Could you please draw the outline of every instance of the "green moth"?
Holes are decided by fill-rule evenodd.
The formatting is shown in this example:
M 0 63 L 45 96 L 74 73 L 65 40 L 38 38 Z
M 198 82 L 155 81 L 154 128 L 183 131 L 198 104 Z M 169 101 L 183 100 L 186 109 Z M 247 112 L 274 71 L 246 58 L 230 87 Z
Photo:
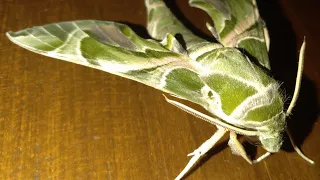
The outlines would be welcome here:
M 214 37 L 214 41 L 210 42 L 196 36 L 181 23 L 166 6 L 162 0 L 145 0 L 148 16 L 147 30 L 154 40 L 141 38 L 126 25 L 114 22 L 89 20 L 55 23 L 26 29 L 16 32 L 8 32 L 7 36 L 13 42 L 31 51 L 47 56 L 91 67 L 137 81 L 170 94 L 175 97 L 187 100 L 202 106 L 212 115 L 210 116 L 199 112 L 183 104 L 165 97 L 168 102 L 189 113 L 216 126 L 217 132 L 193 152 L 188 155 L 192 157 L 188 164 L 175 179 L 181 179 L 200 158 L 204 154 L 213 147 L 218 140 L 226 133 L 230 133 L 229 145 L 233 153 L 241 156 L 250 163 L 259 162 L 273 153 L 278 152 L 282 144 L 282 135 L 286 130 L 295 149 L 303 158 L 313 164 L 313 161 L 304 156 L 294 143 L 286 126 L 286 118 L 291 112 L 297 99 L 300 86 L 305 46 L 305 41 L 301 48 L 296 87 L 293 98 L 287 111 L 284 111 L 284 100 L 280 92 L 280 84 L 269 75 L 270 67 L 268 56 L 269 42 L 268 33 L 263 22 L 260 17 L 255 0 L 189 0 L 190 5 L 204 10 L 213 19 L 213 25 L 207 24 L 208 28 Z M 237 134 L 256 138 L 267 152 L 256 160 L 249 159 L 242 145 L 237 138 Z M 183 39 L 179 42 L 175 37 L 178 33 Z

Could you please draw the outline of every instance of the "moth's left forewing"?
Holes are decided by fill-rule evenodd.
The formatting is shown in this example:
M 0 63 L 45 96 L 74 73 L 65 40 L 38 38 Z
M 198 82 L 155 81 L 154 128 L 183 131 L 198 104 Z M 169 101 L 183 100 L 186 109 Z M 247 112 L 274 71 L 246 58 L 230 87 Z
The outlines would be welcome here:
M 162 42 L 158 42 L 150 39 L 146 40 L 135 34 L 133 30 L 126 25 L 113 22 L 85 20 L 83 21 L 77 21 L 57 23 L 35 27 L 16 32 L 9 32 L 7 35 L 11 41 L 29 50 L 43 55 L 76 63 L 94 68 L 127 78 L 134 80 L 171 94 L 178 97 L 206 106 L 201 90 L 204 85 L 203 81 L 198 77 L 199 67 L 188 56 L 186 52 L 173 35 L 168 34 Z

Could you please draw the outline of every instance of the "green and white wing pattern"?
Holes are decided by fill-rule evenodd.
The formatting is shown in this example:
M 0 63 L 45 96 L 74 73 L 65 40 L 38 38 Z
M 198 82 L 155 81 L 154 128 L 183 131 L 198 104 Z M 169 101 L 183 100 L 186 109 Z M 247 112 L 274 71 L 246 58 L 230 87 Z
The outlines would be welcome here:
M 27 49 L 40 54 L 51 57 L 64 60 L 102 70 L 114 74 L 134 80 L 172 94 L 178 97 L 186 99 L 199 104 L 204 104 L 202 98 L 201 89 L 204 85 L 197 73 L 199 71 L 194 64 L 185 54 L 185 51 L 171 34 L 167 34 L 166 38 L 160 43 L 153 40 L 145 40 L 134 33 L 128 26 L 118 23 L 102 21 L 85 20 L 83 21 L 64 22 L 35 27 L 16 32 L 10 32 L 6 34 L 13 42 Z
M 267 31 L 264 23 L 260 17 L 258 12 L 257 5 L 255 0 L 189 0 L 189 3 L 191 6 L 199 8 L 207 12 L 207 14 L 212 18 L 214 26 L 211 26 L 208 22 L 207 25 L 208 28 L 220 43 L 226 47 L 235 47 L 244 49 L 250 56 L 254 58 L 263 66 L 268 69 L 270 69 L 270 65 L 268 57 L 268 53 L 269 39 Z

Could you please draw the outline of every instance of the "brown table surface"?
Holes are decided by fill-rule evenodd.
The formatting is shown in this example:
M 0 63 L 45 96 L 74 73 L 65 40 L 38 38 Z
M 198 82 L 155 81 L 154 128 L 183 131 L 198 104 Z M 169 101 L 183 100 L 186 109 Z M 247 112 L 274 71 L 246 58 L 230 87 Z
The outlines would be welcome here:
M 128 1 L 120 0 L 1 0 L 0 7 L 0 179 L 172 179 L 179 173 L 189 160 L 186 155 L 191 152 L 216 131 L 215 127 L 179 110 L 165 101 L 160 91 L 135 82 L 100 71 L 38 55 L 16 46 L 7 39 L 4 33 L 10 30 L 15 31 L 29 27 L 55 22 L 84 19 L 94 19 L 127 22 L 142 36 L 146 36 L 145 26 L 146 16 L 143 0 Z M 320 179 L 320 135 L 319 115 L 320 79 L 319 46 L 320 38 L 319 11 L 320 3 L 316 0 L 281 0 L 278 5 L 275 0 L 259 2 L 261 13 L 267 24 L 271 39 L 271 48 L 270 52 L 272 68 L 277 79 L 284 82 L 282 86 L 289 97 L 293 90 L 297 65 L 297 55 L 304 35 L 307 37 L 307 44 L 305 68 L 301 94 L 297 106 L 288 122 L 297 142 L 304 152 L 315 161 L 316 165 L 310 165 L 293 152 L 287 137 L 281 151 L 258 164 L 250 165 L 240 157 L 233 155 L 226 144 L 227 136 L 205 157 L 188 177 L 188 179 L 309 179 Z M 209 36 L 204 23 L 210 20 L 206 14 L 199 10 L 188 6 L 186 1 L 180 0 L 176 3 L 168 3 L 174 12 L 190 27 L 198 34 Z M 256 158 L 264 152 L 261 147 L 256 148 L 246 143 L 249 153 Z

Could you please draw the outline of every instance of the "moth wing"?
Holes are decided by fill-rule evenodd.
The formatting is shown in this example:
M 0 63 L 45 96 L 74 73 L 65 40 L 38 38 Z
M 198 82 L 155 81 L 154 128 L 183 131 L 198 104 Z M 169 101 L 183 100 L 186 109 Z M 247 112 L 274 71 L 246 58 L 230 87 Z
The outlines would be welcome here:
M 183 39 L 179 39 L 182 44 L 185 45 L 188 55 L 192 60 L 196 60 L 200 56 L 212 50 L 222 47 L 219 43 L 213 43 L 203 39 L 195 35 L 192 31 L 185 27 L 183 23 L 174 15 L 166 5 L 164 1 L 160 0 L 145 0 L 145 3 L 148 16 L 147 19 L 147 29 L 151 37 L 155 39 L 161 40 L 165 38 L 168 33 L 176 36 L 181 35 L 179 36 Z
M 259 14 L 256 2 L 255 0 L 189 0 L 189 3 L 191 6 L 199 8 L 203 10 L 212 18 L 214 25 L 207 24 L 208 28 L 219 42 L 226 47 L 235 47 L 243 49 L 261 65 L 270 70 L 270 65 L 268 55 L 269 37 L 264 23 Z
M 164 39 L 167 33 L 174 35 L 174 36 L 178 34 L 182 35 L 182 37 L 187 48 L 188 50 L 192 45 L 200 43 L 207 42 L 207 41 L 195 35 L 188 29 L 184 26 L 182 22 L 179 21 L 166 5 L 164 1 L 160 0 L 145 0 L 145 3 L 148 16 L 147 25 L 147 29 L 149 33 L 152 38 L 160 40 Z
M 184 50 L 173 36 L 169 34 L 161 43 L 156 41 L 143 39 L 137 35 L 127 26 L 119 23 L 102 21 L 85 20 L 83 21 L 77 21 L 57 23 L 25 29 L 17 32 L 8 32 L 7 35 L 11 41 L 31 51 L 47 56 L 91 67 L 117 75 L 134 80 L 172 94 L 178 97 L 186 99 L 196 103 L 201 104 L 201 89 L 204 85 L 198 75 L 195 67 L 187 55 Z

